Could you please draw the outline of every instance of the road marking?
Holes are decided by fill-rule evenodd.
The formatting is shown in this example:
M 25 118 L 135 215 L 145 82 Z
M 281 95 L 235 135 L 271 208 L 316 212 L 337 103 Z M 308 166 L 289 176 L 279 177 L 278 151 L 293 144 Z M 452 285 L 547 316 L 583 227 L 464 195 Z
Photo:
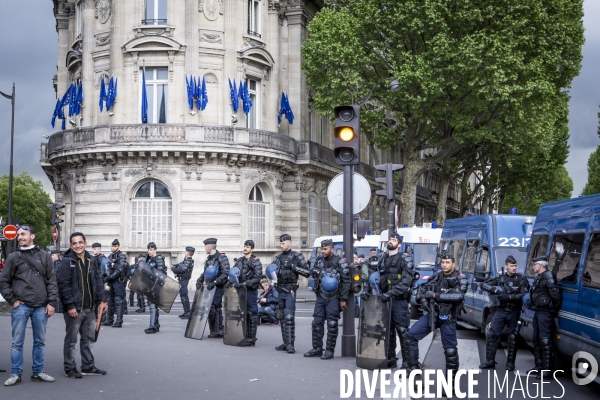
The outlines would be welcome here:
M 459 356 L 460 369 L 479 370 L 480 360 L 477 342 L 477 340 L 463 339 L 458 339 L 458 344 L 457 348 Z

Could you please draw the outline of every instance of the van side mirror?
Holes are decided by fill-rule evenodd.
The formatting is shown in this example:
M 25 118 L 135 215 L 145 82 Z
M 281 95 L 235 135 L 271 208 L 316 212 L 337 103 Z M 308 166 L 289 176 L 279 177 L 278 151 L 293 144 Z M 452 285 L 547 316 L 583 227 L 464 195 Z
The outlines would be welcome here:
M 486 270 L 485 264 L 480 262 L 477 262 L 475 268 L 474 274 L 474 278 L 476 282 L 482 282 L 486 280 L 489 276 L 490 272 Z

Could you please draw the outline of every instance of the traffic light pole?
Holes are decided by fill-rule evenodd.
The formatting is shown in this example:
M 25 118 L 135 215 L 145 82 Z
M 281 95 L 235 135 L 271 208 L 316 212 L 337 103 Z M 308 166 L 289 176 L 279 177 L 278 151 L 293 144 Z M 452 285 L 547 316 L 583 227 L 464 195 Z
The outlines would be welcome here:
M 13 159 L 14 137 L 14 127 L 15 105 L 15 84 L 13 82 L 12 95 L 10 96 L 0 91 L 0 95 L 8 99 L 11 99 L 12 114 L 11 121 L 11 134 L 10 155 L 9 178 L 8 208 L 8 224 L 14 224 L 12 213 L 13 209 Z M 7 243 L 7 255 L 13 251 L 13 241 L 9 240 Z
M 353 165 L 345 165 L 343 171 L 344 175 L 343 180 L 344 185 L 343 190 L 344 194 L 343 199 L 343 244 L 344 256 L 349 264 L 353 262 L 353 195 Z M 354 296 L 350 292 L 347 301 L 347 307 L 344 312 L 343 319 L 342 352 L 342 357 L 356 357 L 356 338 L 354 320 L 355 311 L 354 308 Z
M 55 226 L 57 230 L 57 239 L 55 243 L 55 250 L 61 251 L 60 250 L 60 227 L 57 223 Z

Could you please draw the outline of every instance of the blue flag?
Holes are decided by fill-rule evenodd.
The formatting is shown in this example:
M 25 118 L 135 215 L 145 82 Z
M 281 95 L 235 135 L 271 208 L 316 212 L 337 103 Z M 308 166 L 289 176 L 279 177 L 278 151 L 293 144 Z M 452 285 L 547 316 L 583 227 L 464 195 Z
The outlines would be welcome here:
M 115 78 L 114 90 L 113 93 L 111 101 L 111 108 L 114 104 L 117 96 L 118 78 Z
M 186 87 L 187 91 L 188 105 L 191 111 L 192 109 L 193 111 L 193 105 L 192 92 L 190 82 L 186 75 Z M 191 77 L 190 75 L 190 79 L 191 81 Z
M 74 112 L 75 110 L 75 115 L 79 115 L 81 111 L 81 107 L 83 99 L 83 86 L 81 82 L 77 85 L 77 93 L 75 103 L 75 107 Z
M 294 120 L 294 115 L 292 111 L 291 107 L 289 103 L 289 99 L 287 95 L 285 94 L 284 93 L 285 99 L 285 110 L 286 108 L 285 114 L 286 118 L 289 122 L 290 125 L 292 125 Z
M 247 115 L 251 109 L 253 105 L 249 94 L 248 87 L 247 83 L 244 83 L 243 86 L 244 87 L 243 92 L 243 105 L 244 113 Z
M 109 82 L 107 91 L 106 106 L 106 110 L 109 111 L 112 105 L 112 100 L 114 92 L 114 80 L 112 76 L 111 75 Z
M 281 100 L 280 105 L 280 109 L 277 116 L 278 122 L 278 126 L 280 125 L 282 121 L 282 117 L 281 116 L 286 113 L 285 104 L 285 94 L 282 92 Z
M 201 109 L 201 99 L 202 91 L 201 87 L 202 83 L 200 79 L 200 77 L 196 77 L 195 84 L 195 97 L 198 110 L 199 112 Z
M 142 123 L 144 124 L 148 123 L 148 106 L 147 91 L 146 87 L 145 68 L 142 71 L 142 94 L 141 115 Z
M 54 129 L 55 125 L 55 121 L 58 116 L 59 116 L 60 108 L 61 104 L 60 99 L 57 99 L 57 103 L 56 103 L 52 118 L 51 123 L 51 124 Z
M 105 84 L 104 77 L 102 77 L 100 83 L 100 89 L 99 104 L 100 112 L 104 111 L 103 110 L 103 105 L 106 100 L 106 96 L 107 97 Z
M 74 82 L 69 87 L 67 91 L 68 93 L 68 115 L 70 118 L 73 114 L 74 110 L 75 98 L 76 94 L 75 91 L 76 91 Z
M 208 103 L 208 97 L 207 93 L 205 77 L 203 75 L 202 81 L 201 106 L 201 110 L 203 111 L 206 107 Z
M 234 78 L 233 85 L 230 79 L 229 81 L 230 91 L 230 95 L 232 104 L 232 108 L 235 114 L 238 112 L 238 91 L 237 93 L 236 82 Z

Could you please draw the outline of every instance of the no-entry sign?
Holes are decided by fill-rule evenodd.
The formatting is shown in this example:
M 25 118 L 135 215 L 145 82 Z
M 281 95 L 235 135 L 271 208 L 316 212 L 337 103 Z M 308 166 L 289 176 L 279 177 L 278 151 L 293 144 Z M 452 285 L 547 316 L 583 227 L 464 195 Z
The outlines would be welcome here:
M 54 242 L 56 242 L 58 237 L 58 232 L 57 227 L 54 227 L 53 229 L 53 233 L 52 237 Z
M 6 225 L 3 230 L 3 234 L 7 240 L 12 240 L 16 238 L 17 236 L 17 227 L 13 225 Z

